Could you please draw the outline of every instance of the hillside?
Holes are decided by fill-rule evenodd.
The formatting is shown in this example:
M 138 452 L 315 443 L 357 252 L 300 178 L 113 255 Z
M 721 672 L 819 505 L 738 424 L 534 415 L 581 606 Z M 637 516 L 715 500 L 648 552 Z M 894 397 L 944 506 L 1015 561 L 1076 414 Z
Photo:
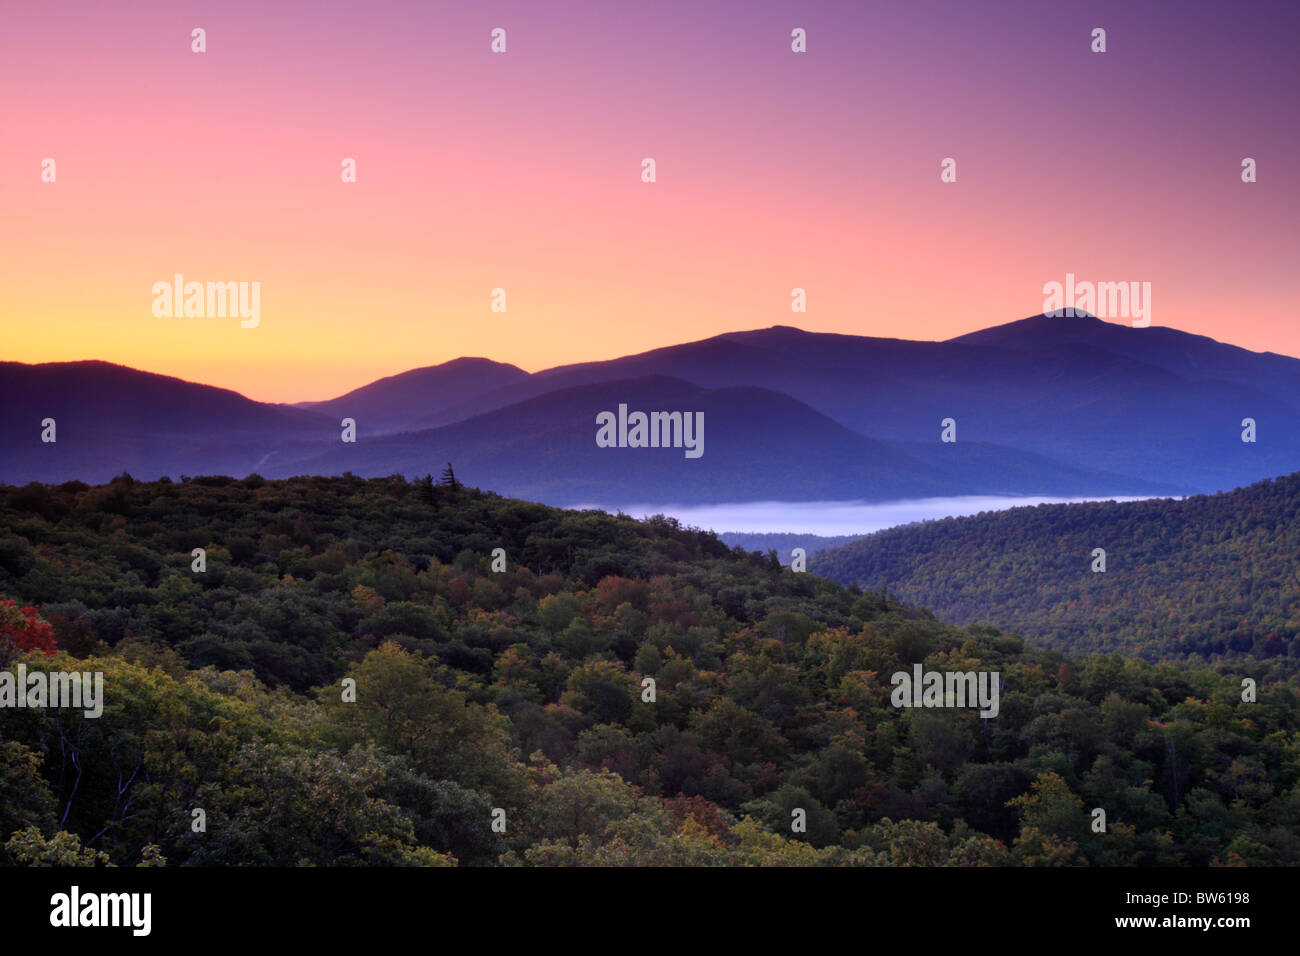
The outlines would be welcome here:
M 1039 315 L 950 339 L 951 343 L 998 347 L 1030 354 L 1061 346 L 1084 346 L 1122 356 L 1162 368 L 1184 379 L 1201 382 L 1224 381 L 1243 387 L 1261 387 L 1285 401 L 1294 409 L 1300 410 L 1300 360 L 1271 352 L 1257 353 L 1203 336 L 1186 333 L 1174 328 L 1155 326 L 1135 330 L 1120 324 L 1078 317 L 1059 317 Z
M 1300 358 L 1251 351 L 1167 327 L 1136 328 L 1087 316 L 1053 317 L 1038 315 L 940 342 L 809 332 L 786 326 L 731 333 L 609 360 L 556 367 L 442 410 L 430 424 L 442 424 L 528 400 L 553 390 L 629 378 L 671 375 L 706 389 L 752 386 L 783 392 L 859 434 L 885 440 L 932 442 L 944 417 L 957 418 L 960 439 L 1013 447 L 1075 467 L 1113 472 L 1165 485 L 1177 481 L 1180 493 L 1220 491 L 1295 469 L 1300 461 Z M 1254 444 L 1241 442 L 1241 420 L 1254 418 L 1260 433 Z
M 1167 492 L 1170 486 L 1069 466 L 1028 452 L 971 441 L 944 444 L 938 441 L 886 442 L 864 437 L 782 393 L 754 387 L 702 389 L 680 379 L 660 376 L 562 389 L 440 429 L 360 438 L 355 446 L 334 442 L 328 452 L 294 460 L 272 455 L 257 470 L 270 477 L 351 472 L 368 478 L 399 474 L 415 478 L 450 460 L 468 480 L 483 482 L 502 494 L 564 506 L 591 504 L 614 508 L 633 502 L 689 503 L 798 499 L 892 499 L 960 494 L 1015 494 L 1025 490 L 1058 496 L 1084 495 L 1099 488 L 1120 495 Z M 622 403 L 632 410 L 678 410 L 702 415 L 705 424 L 701 457 L 687 458 L 683 448 L 600 448 L 595 442 L 597 412 L 617 409 Z
M 232 391 L 98 361 L 38 364 L 0 362 L 0 481 L 20 484 L 30 481 L 106 481 L 125 471 L 151 477 L 213 472 L 245 475 L 255 470 L 268 454 L 338 439 L 338 421 L 306 410 L 256 402 Z M 55 421 L 55 442 L 41 441 L 45 419 Z
M 767 382 L 849 427 L 880 438 L 928 438 L 942 417 L 953 416 L 959 424 L 959 437 L 1014 447 L 1076 466 L 1113 471 L 1153 481 L 1179 481 L 1192 491 L 1215 492 L 1294 470 L 1300 463 L 1300 359 L 1252 352 L 1169 328 L 1136 329 L 1091 317 L 1055 318 L 1040 315 L 943 342 L 918 342 L 810 333 L 783 327 L 725 335 L 727 341 L 784 361 L 785 373 Z M 1241 442 L 1241 420 L 1253 417 L 1261 430 L 1256 444 Z
M 1154 494 L 1183 490 L 1181 486 L 1070 466 L 1034 453 L 972 440 L 943 445 L 934 435 L 924 440 L 876 440 L 854 431 L 783 393 L 759 387 L 701 388 L 676 377 L 656 376 L 562 388 L 441 428 L 393 433 L 392 402 L 404 408 L 436 378 L 446 390 L 485 370 L 478 360 L 469 364 L 453 363 L 369 386 L 343 398 L 308 408 L 260 404 L 236 393 L 103 363 L 32 366 L 7 363 L 0 378 L 0 401 L 13 398 L 0 422 L 0 441 L 6 449 L 0 479 L 14 482 L 80 480 L 105 481 L 124 471 L 148 479 L 203 473 L 288 477 L 300 474 L 404 475 L 413 479 L 453 460 L 470 476 L 489 475 L 498 492 L 557 505 L 598 504 L 614 508 L 636 501 L 691 503 L 763 500 L 889 499 L 955 494 Z M 686 459 L 683 449 L 598 448 L 596 444 L 596 413 L 622 405 L 634 410 L 702 413 L 706 424 L 702 456 Z M 343 442 L 338 416 L 355 408 L 355 442 Z M 42 442 L 43 408 L 57 422 L 57 442 Z M 517 369 L 488 363 L 487 376 L 516 377 Z
M 429 428 L 430 411 L 443 409 L 473 400 L 484 393 L 529 379 L 528 373 L 512 365 L 495 362 L 482 358 L 461 358 L 435 366 L 412 370 L 384 378 L 327 401 L 297 403 L 296 407 L 337 419 L 351 417 L 376 432 L 410 430 L 417 421 Z
M 0 707 L 0 863 L 65 860 L 221 865 L 1079 865 L 1300 864 L 1297 684 L 1261 678 L 1257 703 L 1242 700 L 1239 671 L 1097 657 L 1065 658 L 989 628 L 960 629 L 906 606 L 781 567 L 672 522 L 558 510 L 474 491 L 392 478 L 201 479 L 148 483 L 121 478 L 108 485 L 0 487 L 0 666 L 103 672 L 103 713 Z M 998 713 L 894 706 L 890 675 L 913 668 L 998 673 Z M 1106 833 L 1091 831 L 1092 807 L 1108 812 Z M 191 808 L 205 808 L 206 831 L 191 829 Z M 504 548 L 505 569 L 492 571 L 493 549 Z M 807 831 L 791 831 L 796 810 L 806 813 Z M 191 551 L 202 547 L 207 565 L 196 572 Z
M 1073 652 L 1118 651 L 1158 660 L 1182 657 L 1205 659 L 1253 657 L 1260 668 L 1296 670 L 1300 662 L 1300 473 L 1220 494 L 1187 499 L 1042 505 L 924 523 L 879 532 L 819 555 L 808 570 L 843 583 L 856 583 L 930 608 L 942 618 L 965 624 L 988 621 L 1037 643 Z M 1106 572 L 1091 571 L 1095 547 L 1106 551 Z

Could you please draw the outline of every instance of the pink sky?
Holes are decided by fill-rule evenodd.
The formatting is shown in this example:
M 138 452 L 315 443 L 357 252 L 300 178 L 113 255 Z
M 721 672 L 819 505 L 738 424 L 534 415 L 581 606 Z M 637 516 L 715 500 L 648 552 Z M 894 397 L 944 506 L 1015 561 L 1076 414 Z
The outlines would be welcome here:
M 259 4 L 11 4 L 0 16 L 0 317 L 5 359 L 29 362 L 98 358 L 232 388 L 262 400 L 322 399 L 403 369 L 479 354 L 534 370 L 773 324 L 856 334 L 939 340 L 1041 311 L 1046 281 L 1151 281 L 1153 321 L 1254 349 L 1300 355 L 1300 326 L 1292 320 L 1297 243 L 1296 4 L 1248 4 L 1224 13 L 1202 4 L 1060 3 L 743 3 Z M 251 330 L 228 318 L 155 318 L 151 286 L 179 272 L 194 280 L 261 282 L 261 323 Z M 1094 26 L 1107 28 L 1108 53 L 1088 51 Z M 492 55 L 489 32 L 507 28 L 508 53 Z M 808 53 L 790 52 L 790 29 L 808 30 Z M 940 159 L 957 159 L 958 182 L 940 183 Z M 808 313 L 790 312 L 790 289 L 807 289 Z M 340 182 L 342 158 L 357 158 L 358 183 Z M 1259 182 L 1241 183 L 1240 161 L 1258 160 Z M 190 30 L 206 28 L 208 52 L 191 53 Z M 640 182 L 641 158 L 656 159 L 658 182 Z M 508 312 L 490 312 L 491 290 L 506 289 Z M 40 182 L 43 157 L 56 159 L 57 182 Z

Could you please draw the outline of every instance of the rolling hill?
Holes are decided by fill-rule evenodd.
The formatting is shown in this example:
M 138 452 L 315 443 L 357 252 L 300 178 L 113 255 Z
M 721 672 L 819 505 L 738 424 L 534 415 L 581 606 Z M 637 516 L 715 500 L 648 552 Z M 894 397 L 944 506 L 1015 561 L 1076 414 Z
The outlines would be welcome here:
M 337 439 L 338 429 L 331 419 L 300 409 L 256 402 L 234 392 L 99 361 L 35 364 L 0 362 L 0 474 L 5 482 L 105 481 L 124 471 L 143 476 L 218 473 L 244 475 L 254 471 L 268 453 L 297 444 Z M 55 419 L 56 442 L 42 442 L 43 420 Z
M 803 499 L 898 498 L 968 493 L 1011 494 L 1026 488 L 1057 496 L 1081 495 L 1102 487 L 1115 494 L 1151 494 L 1163 485 L 1066 466 L 1027 452 L 975 442 L 959 443 L 878 441 L 852 431 L 786 395 L 767 389 L 748 387 L 701 388 L 676 378 L 650 377 L 562 389 L 443 428 L 379 436 L 351 445 L 336 443 L 325 453 L 297 460 L 269 459 L 260 472 L 269 477 L 350 472 L 366 477 L 434 473 L 450 460 L 464 480 L 490 487 L 503 494 L 560 505 L 594 504 L 609 507 L 644 501 L 671 503 Z M 632 410 L 678 410 L 704 414 L 704 454 L 690 460 L 680 448 L 599 448 L 595 441 L 597 412 L 617 409 L 620 403 Z
M 328 401 L 297 403 L 295 407 L 339 419 L 350 416 L 376 432 L 408 430 L 415 423 L 424 422 L 428 428 L 429 409 L 454 407 L 488 392 L 527 380 L 528 373 L 514 366 L 480 358 L 461 358 L 435 366 L 416 369 L 381 379 Z
M 1123 652 L 1153 659 L 1251 657 L 1294 670 L 1300 665 L 1300 473 L 1220 494 L 1161 500 L 1043 505 L 910 525 L 872 534 L 809 559 L 808 572 L 879 592 L 883 588 L 906 601 L 928 607 L 941 617 L 966 624 L 988 622 L 1042 644 L 1072 652 Z M 1105 550 L 1106 571 L 1093 572 L 1093 550 Z

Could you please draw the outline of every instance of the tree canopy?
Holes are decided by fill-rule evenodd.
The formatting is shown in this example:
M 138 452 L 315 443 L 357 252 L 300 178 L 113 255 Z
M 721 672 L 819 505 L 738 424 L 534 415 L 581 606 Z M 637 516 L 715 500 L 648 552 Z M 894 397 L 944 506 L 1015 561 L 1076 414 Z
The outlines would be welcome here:
M 674 521 L 557 510 L 466 488 L 435 504 L 405 479 L 303 478 L 271 482 L 255 477 L 0 488 L 0 598 L 0 666 L 104 673 L 104 715 L 64 709 L 0 708 L 0 860 L 6 863 L 448 865 L 1187 865 L 1300 863 L 1300 707 L 1294 675 L 1245 671 L 1234 662 L 1151 661 L 1112 654 L 1069 657 L 989 627 L 947 625 L 925 610 L 789 569 Z M 904 709 L 890 705 L 890 675 L 918 664 L 929 670 L 997 670 L 1003 682 L 999 715 L 983 720 L 975 709 Z M 19 637 L 48 630 L 54 646 Z M 1097 807 L 1107 815 L 1104 833 L 1091 826 Z M 505 551 L 505 571 L 492 570 L 496 548 Z

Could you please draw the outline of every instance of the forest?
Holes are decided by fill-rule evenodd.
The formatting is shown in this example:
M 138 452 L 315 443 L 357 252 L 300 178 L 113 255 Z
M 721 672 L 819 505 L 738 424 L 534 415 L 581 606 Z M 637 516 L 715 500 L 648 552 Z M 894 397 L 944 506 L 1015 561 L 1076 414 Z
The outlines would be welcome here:
M 1042 505 L 910 525 L 879 532 L 810 559 L 807 570 L 846 584 L 881 589 L 957 624 L 990 622 L 1040 644 L 1072 653 L 1120 653 L 1152 660 L 1223 661 L 1260 680 L 1297 673 L 1300 658 L 1300 472 L 1223 493 L 1175 499 Z M 1094 571 L 1094 550 L 1105 550 L 1105 571 Z
M 775 554 L 750 553 L 672 520 L 560 510 L 462 486 L 448 479 L 203 477 L 0 487 L 0 669 L 103 672 L 103 716 L 56 708 L 0 708 L 0 863 L 7 865 L 233 865 L 1250 866 L 1300 863 L 1300 704 L 1293 670 L 1242 668 L 1245 659 L 1151 660 L 1129 653 L 1066 653 L 986 624 L 956 626 L 911 603 L 896 576 L 864 590 L 782 567 Z M 998 671 L 1003 683 L 998 716 L 986 720 L 970 709 L 899 709 L 890 705 L 890 675 L 918 664 L 929 670 Z M 1233 575 L 1244 618 L 1285 614 Z M 1262 533 L 1242 547 L 1239 570 L 1268 564 Z M 1276 486 L 1256 489 L 1240 514 L 1261 517 Z M 1232 526 L 1201 540 L 1207 554 L 1232 545 Z M 1114 589 L 1129 559 L 1113 544 Z

